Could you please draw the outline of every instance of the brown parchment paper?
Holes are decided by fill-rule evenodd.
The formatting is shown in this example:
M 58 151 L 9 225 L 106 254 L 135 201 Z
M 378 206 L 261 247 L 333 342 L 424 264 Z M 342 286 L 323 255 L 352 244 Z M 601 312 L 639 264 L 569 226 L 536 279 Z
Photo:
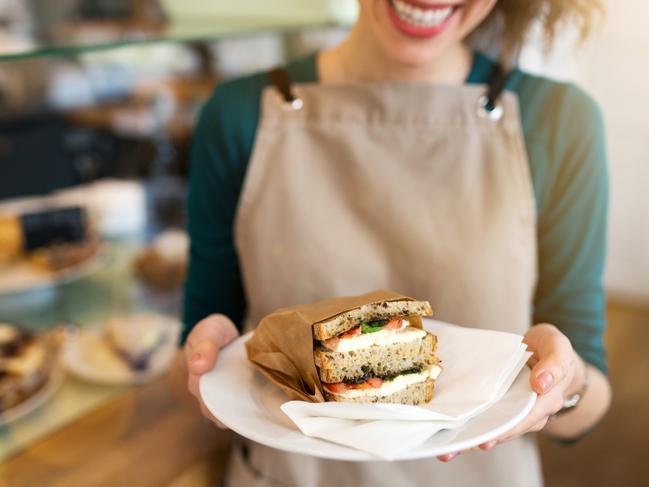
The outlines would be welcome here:
M 385 290 L 378 290 L 363 295 L 334 298 L 280 309 L 264 317 L 258 325 L 253 335 L 245 344 L 248 359 L 271 381 L 278 386 L 292 399 L 313 402 L 325 402 L 322 388 L 314 361 L 312 325 L 363 305 L 386 301 L 405 300 L 413 300 L 413 298 Z M 415 326 L 421 327 L 421 320 L 416 320 Z

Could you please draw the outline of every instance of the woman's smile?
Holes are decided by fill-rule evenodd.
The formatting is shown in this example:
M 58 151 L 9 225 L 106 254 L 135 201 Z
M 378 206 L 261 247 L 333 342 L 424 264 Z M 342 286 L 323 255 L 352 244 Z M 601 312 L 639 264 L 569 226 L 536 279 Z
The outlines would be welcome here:
M 365 54 L 372 47 L 376 52 L 375 59 L 384 60 L 390 73 L 400 73 L 395 77 L 410 78 L 425 77 L 430 80 L 429 74 L 434 72 L 435 82 L 462 82 L 470 61 L 468 50 L 462 42 L 490 13 L 497 0 L 359 0 L 360 8 L 359 20 L 354 35 L 363 41 Z M 441 73 L 452 72 L 449 76 Z
M 389 6 L 388 10 L 390 18 L 399 31 L 407 35 L 418 37 L 431 37 L 436 35 L 443 31 L 454 15 L 462 5 L 457 4 L 443 3 L 429 3 L 413 0 L 386 0 Z

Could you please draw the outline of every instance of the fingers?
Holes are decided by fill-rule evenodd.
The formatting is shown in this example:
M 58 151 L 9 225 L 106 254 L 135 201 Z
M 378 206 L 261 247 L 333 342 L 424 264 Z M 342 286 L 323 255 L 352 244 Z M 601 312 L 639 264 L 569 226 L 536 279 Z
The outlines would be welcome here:
M 533 326 L 523 340 L 534 353 L 535 360 L 531 360 L 532 371 L 530 381 L 532 389 L 539 395 L 547 394 L 558 384 L 566 380 L 568 372 L 573 369 L 574 362 L 576 355 L 568 338 L 552 325 L 542 324 Z
M 530 376 L 530 383 L 532 388 L 539 396 L 528 416 L 501 437 L 479 445 L 480 449 L 487 451 L 493 448 L 498 444 L 530 432 L 538 432 L 546 426 L 550 416 L 560 409 L 563 402 L 563 392 L 565 388 L 556 385 L 571 383 L 574 367 L 577 356 L 568 338 L 555 327 L 547 324 L 540 324 L 532 327 L 525 336 L 524 341 L 534 354 L 527 363 L 532 370 Z
M 200 396 L 199 385 L 200 376 L 213 368 L 216 363 L 219 350 L 236 338 L 239 334 L 232 321 L 223 315 L 214 314 L 198 322 L 190 333 L 183 349 L 185 361 L 187 366 L 187 387 L 189 391 L 197 400 L 201 413 L 220 428 L 227 428 L 211 414 L 202 401 Z
M 526 425 L 512 429 L 512 430 L 497 440 L 485 444 L 485 448 L 480 447 L 485 450 L 488 450 L 494 447 L 499 443 L 503 443 L 527 433 L 539 432 L 546 426 L 550 416 L 544 416 L 544 417 L 535 422 L 526 422 Z
M 498 443 L 498 440 L 493 440 L 489 441 L 480 445 L 479 444 L 479 448 L 485 451 L 488 451 L 495 447 Z
M 201 414 L 212 422 L 218 427 L 222 429 L 227 429 L 227 427 L 211 414 L 203 402 L 200 396 L 199 386 L 200 374 L 195 374 L 189 373 L 187 379 L 187 386 L 191 394 L 195 397 L 201 412 Z
M 216 361 L 218 350 L 229 343 L 237 337 L 239 333 L 232 321 L 223 315 L 211 315 L 197 323 L 188 336 L 184 349 L 188 370 L 190 374 L 203 374 L 212 368 Z
M 527 418 L 497 440 L 500 443 L 533 431 L 540 431 L 532 429 L 537 425 L 542 424 L 544 425 L 548 418 L 546 415 L 535 415 Z
M 193 346 L 189 346 L 188 373 L 194 375 L 201 375 L 212 369 L 215 365 L 218 353 L 218 346 L 216 342 L 208 339 L 204 339 Z
M 501 437 L 478 445 L 478 448 L 484 451 L 488 451 L 496 447 L 499 443 L 503 443 L 524 433 L 541 431 L 546 425 L 549 419 L 547 415 L 536 421 L 532 418 L 524 424 L 517 426 Z M 443 462 L 449 462 L 458 456 L 462 452 L 458 452 L 450 454 L 436 457 Z
M 200 342 L 206 339 L 216 342 L 219 349 L 238 337 L 239 333 L 236 327 L 232 321 L 224 315 L 218 314 L 214 314 L 209 316 L 197 323 L 188 336 L 187 343 L 191 346 Z
M 449 454 L 441 455 L 437 457 L 438 460 L 443 462 L 446 463 L 451 461 L 461 454 L 463 452 L 455 452 Z
M 528 431 L 531 432 L 538 432 L 542 430 L 547 424 L 549 419 L 549 417 L 545 417 L 532 426 Z
M 539 396 L 534 406 L 527 417 L 509 431 L 497 439 L 498 444 L 530 432 L 537 432 L 544 428 L 550 416 L 556 412 L 560 408 L 563 401 L 561 395 L 558 391 L 547 395 Z
M 187 386 L 189 390 L 192 395 L 200 400 L 199 385 L 200 376 L 193 374 L 188 374 L 187 381 Z

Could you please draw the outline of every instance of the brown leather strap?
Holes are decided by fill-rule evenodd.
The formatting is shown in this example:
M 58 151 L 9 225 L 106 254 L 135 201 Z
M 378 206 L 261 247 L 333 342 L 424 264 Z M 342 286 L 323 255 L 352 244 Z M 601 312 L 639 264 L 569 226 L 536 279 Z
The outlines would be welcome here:
M 493 69 L 490 81 L 486 95 L 487 99 L 486 109 L 490 111 L 496 106 L 497 102 L 505 88 L 510 76 L 510 72 L 504 69 L 501 64 L 496 64 Z M 292 81 L 285 69 L 279 67 L 268 71 L 266 75 L 271 82 L 281 94 L 285 100 L 289 103 L 293 102 L 296 98 L 292 90 Z
M 487 102 L 485 106 L 485 109 L 490 111 L 494 109 L 497 103 L 497 102 L 505 88 L 510 76 L 510 71 L 505 70 L 499 62 L 493 68 L 487 92 L 485 96 L 487 97 Z
M 293 93 L 292 88 L 292 82 L 287 72 L 282 68 L 276 68 L 267 72 L 266 75 L 268 78 L 281 94 L 286 102 L 290 103 L 297 99 Z

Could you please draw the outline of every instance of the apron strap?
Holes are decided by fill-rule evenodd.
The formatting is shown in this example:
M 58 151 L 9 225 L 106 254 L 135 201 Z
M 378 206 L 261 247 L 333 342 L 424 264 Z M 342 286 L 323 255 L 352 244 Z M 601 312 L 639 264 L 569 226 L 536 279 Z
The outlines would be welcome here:
M 499 63 L 494 66 L 486 95 L 487 99 L 487 104 L 486 109 L 493 110 L 497 103 L 497 102 L 505 88 L 510 76 L 510 71 L 506 71 L 500 63 Z
M 478 114 L 493 121 L 499 120 L 503 114 L 503 107 L 497 103 L 504 90 L 510 77 L 511 72 L 504 69 L 502 65 L 498 63 L 494 66 L 486 93 L 478 99 Z
M 288 74 L 284 68 L 278 67 L 267 72 L 266 76 L 282 96 L 285 102 L 285 107 L 290 110 L 299 110 L 303 105 L 302 100 L 293 93 L 292 82 Z
M 498 101 L 504 90 L 509 79 L 511 72 L 506 70 L 499 63 L 494 66 L 491 76 L 487 91 L 478 101 L 479 109 L 479 114 L 494 121 L 499 120 L 502 116 L 503 111 Z M 303 105 L 303 101 L 294 94 L 292 86 L 292 80 L 284 68 L 279 67 L 271 70 L 265 74 L 275 88 L 279 91 L 285 102 L 285 107 L 290 110 L 299 110 Z

